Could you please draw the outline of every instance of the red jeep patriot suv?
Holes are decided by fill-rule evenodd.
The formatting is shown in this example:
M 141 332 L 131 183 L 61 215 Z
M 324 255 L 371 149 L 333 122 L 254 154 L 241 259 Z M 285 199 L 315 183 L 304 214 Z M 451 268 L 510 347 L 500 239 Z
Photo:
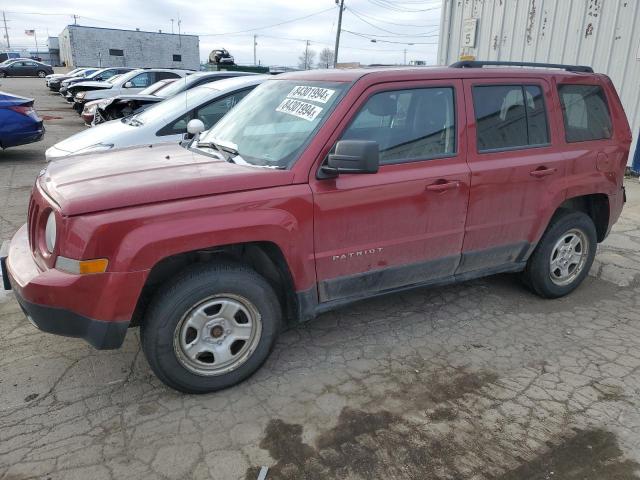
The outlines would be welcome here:
M 619 216 L 624 202 L 623 177 L 632 135 L 611 79 L 586 67 L 541 64 L 486 68 L 486 62 L 465 62 L 442 68 L 403 68 L 308 71 L 278 76 L 255 89 L 213 128 L 187 143 L 129 149 L 53 162 L 37 178 L 28 209 L 28 223 L 17 232 L 2 263 L 5 288 L 12 288 L 27 317 L 43 331 L 82 338 L 101 350 L 120 347 L 128 327 L 139 324 L 143 351 L 156 375 L 169 386 L 185 392 L 206 392 L 228 387 L 248 377 L 265 361 L 285 321 L 305 321 L 324 311 L 360 299 L 417 286 L 445 284 L 502 272 L 520 272 L 532 291 L 548 299 L 568 294 L 583 281 L 593 262 L 597 244 L 604 239 Z

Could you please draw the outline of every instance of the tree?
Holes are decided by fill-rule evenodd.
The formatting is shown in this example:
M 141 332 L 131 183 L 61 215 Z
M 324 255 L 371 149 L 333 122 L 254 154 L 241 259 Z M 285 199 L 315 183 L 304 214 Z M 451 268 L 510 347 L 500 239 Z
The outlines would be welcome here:
M 298 67 L 301 69 L 308 70 L 313 68 L 314 59 L 317 52 L 311 50 L 307 47 L 303 53 L 299 56 L 298 61 Z
M 319 68 L 330 68 L 333 66 L 334 56 L 334 51 L 330 48 L 324 48 L 319 55 L 317 66 Z

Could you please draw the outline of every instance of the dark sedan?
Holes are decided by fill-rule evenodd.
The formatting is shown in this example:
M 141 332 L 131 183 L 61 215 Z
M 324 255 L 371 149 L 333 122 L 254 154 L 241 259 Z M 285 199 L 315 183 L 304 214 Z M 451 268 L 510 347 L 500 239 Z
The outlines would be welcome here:
M 33 107 L 34 100 L 14 95 L 0 91 L 0 148 L 5 148 L 35 142 L 41 139 L 44 134 L 44 128 L 42 120 L 39 118 Z
M 32 60 L 21 60 L 0 66 L 0 77 L 16 77 L 36 76 L 42 78 L 46 77 L 46 75 L 53 74 L 53 68 L 49 65 Z

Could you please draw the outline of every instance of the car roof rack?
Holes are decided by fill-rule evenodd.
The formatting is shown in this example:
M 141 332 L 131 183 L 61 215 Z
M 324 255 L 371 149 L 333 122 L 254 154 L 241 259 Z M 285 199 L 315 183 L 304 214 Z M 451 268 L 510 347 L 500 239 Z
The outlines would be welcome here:
M 455 62 L 449 66 L 452 68 L 481 68 L 485 66 L 509 66 L 547 68 L 552 68 L 561 69 L 572 72 L 590 73 L 594 73 L 593 68 L 589 66 L 545 63 L 527 62 L 503 61 L 474 61 L 467 60 Z

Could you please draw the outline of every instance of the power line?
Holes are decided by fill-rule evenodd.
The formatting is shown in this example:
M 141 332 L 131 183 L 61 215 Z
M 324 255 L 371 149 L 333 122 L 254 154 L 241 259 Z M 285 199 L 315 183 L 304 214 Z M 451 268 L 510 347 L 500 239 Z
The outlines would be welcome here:
M 398 26 L 420 28 L 439 27 L 439 23 L 427 24 L 420 25 L 401 23 L 395 23 L 388 20 L 383 20 L 370 15 L 364 13 L 351 7 L 348 8 L 352 13 L 356 13 L 363 17 L 365 17 L 373 21 L 381 22 L 381 23 Z
M 375 43 L 377 42 L 397 44 L 406 45 L 438 45 L 438 42 L 406 42 L 408 41 L 403 42 L 387 40 L 372 38 L 371 37 L 361 33 L 355 32 L 349 30 L 343 29 L 344 32 L 360 37 L 365 38 Z
M 361 21 L 372 27 L 384 32 L 393 34 L 397 36 L 410 36 L 414 37 L 425 36 L 421 34 L 410 34 L 398 33 L 378 26 L 370 22 L 364 18 L 360 16 L 357 12 L 350 8 L 347 8 L 348 11 Z
M 213 34 L 194 34 L 204 37 L 230 35 L 234 34 L 252 32 L 271 28 L 285 24 L 305 19 L 325 13 L 334 10 L 335 7 L 331 7 L 305 16 L 295 18 L 274 24 L 255 28 L 249 29 L 233 32 L 229 32 Z
M 390 10 L 400 12 L 414 13 L 423 12 L 440 9 L 443 7 L 437 6 L 423 9 L 414 9 L 403 7 L 399 4 L 394 4 L 387 0 L 368 0 L 371 4 Z

